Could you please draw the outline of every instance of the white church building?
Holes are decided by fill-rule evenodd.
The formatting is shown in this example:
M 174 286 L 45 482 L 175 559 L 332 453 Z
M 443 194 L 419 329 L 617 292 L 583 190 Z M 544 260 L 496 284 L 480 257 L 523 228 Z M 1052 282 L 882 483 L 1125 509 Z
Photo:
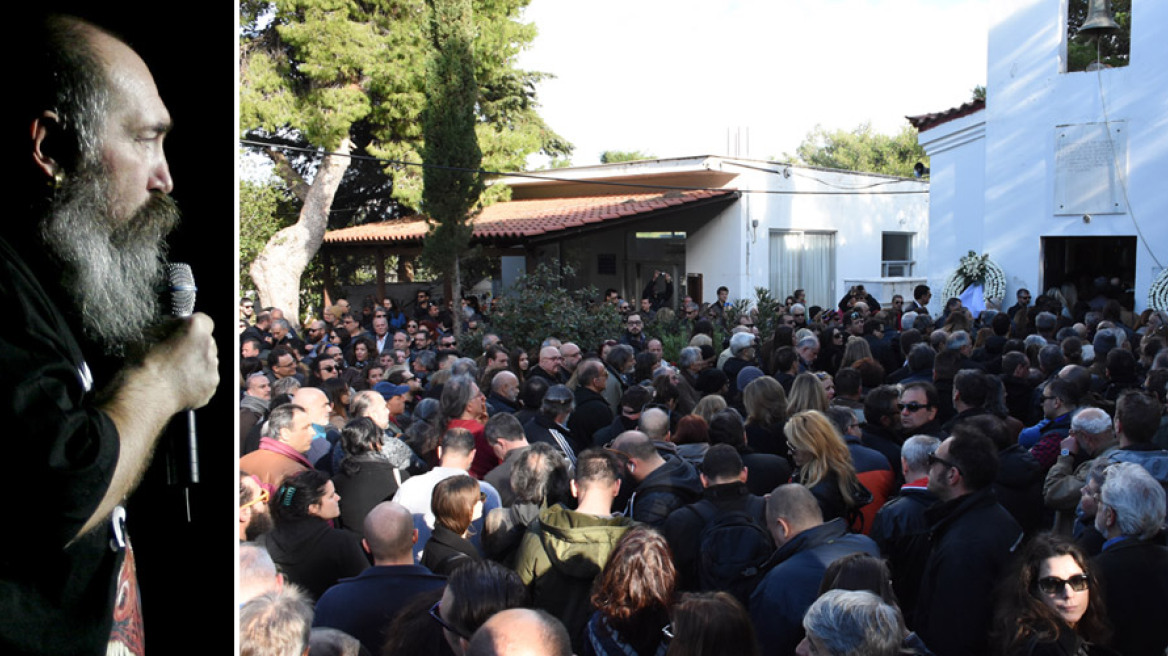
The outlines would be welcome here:
M 1133 290 L 1135 311 L 1148 307 L 1148 290 L 1168 261 L 1168 65 L 1168 1 L 1132 0 L 1129 66 L 1067 73 L 1067 0 L 989 0 L 986 100 L 935 114 L 910 117 L 930 158 L 928 253 L 921 270 L 936 294 L 968 251 L 987 254 L 1006 273 L 1005 307 L 1013 304 L 1016 291 L 1024 287 L 1035 293 L 1069 283 L 1079 285 L 1080 293 L 1089 292 L 1091 279 L 1117 277 Z

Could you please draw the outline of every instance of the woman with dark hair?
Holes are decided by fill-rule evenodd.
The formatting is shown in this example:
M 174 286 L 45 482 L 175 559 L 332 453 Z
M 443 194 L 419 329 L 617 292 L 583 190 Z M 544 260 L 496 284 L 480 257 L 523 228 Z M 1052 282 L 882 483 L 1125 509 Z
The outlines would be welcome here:
M 401 310 L 396 300 L 387 295 L 382 301 L 382 305 L 384 309 L 387 320 L 390 326 L 391 330 L 401 330 L 406 324 L 408 319 Z
M 459 567 L 474 561 L 482 560 L 478 550 L 467 538 L 472 521 L 481 517 L 485 494 L 481 491 L 478 481 L 466 475 L 458 475 L 441 480 L 433 489 L 431 500 L 431 509 L 434 516 L 434 525 L 431 535 L 424 548 L 421 563 L 436 574 L 448 575 Z
M 663 536 L 651 527 L 640 525 L 629 529 L 617 544 L 604 569 L 595 582 L 591 601 L 596 610 L 587 626 L 583 654 L 652 656 L 665 653 L 667 646 L 663 629 L 669 622 L 669 610 L 674 600 L 677 575 L 669 548 Z
M 834 372 L 838 371 L 842 364 L 844 348 L 848 334 L 841 328 L 837 326 L 829 326 L 822 329 L 819 333 L 819 351 L 814 361 L 813 366 L 815 370 Z
M 1110 633 L 1097 580 L 1084 553 L 1069 539 L 1053 534 L 1040 534 L 1024 546 L 1015 561 L 1012 573 L 1003 578 L 998 590 L 993 632 L 996 653 L 1007 656 L 1022 655 L 1029 656 L 1042 655 L 1075 656 L 1113 653 L 1098 646 L 1106 641 Z
M 748 384 L 743 393 L 743 400 L 747 415 L 745 427 L 747 444 L 756 452 L 773 454 L 781 456 L 785 455 L 785 440 L 783 428 L 787 419 L 787 396 L 780 383 L 769 375 L 757 379 Z
M 339 517 L 341 500 L 327 474 L 316 470 L 306 470 L 286 479 L 268 503 L 275 525 L 261 540 L 288 580 L 302 587 L 314 600 L 340 579 L 358 575 L 370 564 L 361 546 L 361 537 L 350 531 L 331 527 L 328 522 Z
M 340 525 L 362 536 L 364 518 L 372 508 L 383 501 L 391 500 L 400 485 L 409 475 L 394 467 L 386 456 L 381 453 L 384 433 L 369 417 L 362 417 L 348 422 L 341 431 L 341 442 L 344 458 L 332 480 L 336 490 L 346 501 L 341 507 Z
M 345 382 L 339 379 L 329 379 L 318 386 L 327 396 L 331 405 L 329 421 L 332 426 L 338 430 L 342 429 L 349 420 L 349 406 L 351 399 L 351 390 Z
M 898 601 L 893 588 L 890 570 L 885 560 L 861 552 L 845 556 L 834 561 L 826 568 L 818 593 L 821 596 L 830 590 L 867 591 L 880 597 L 882 601 L 900 612 Z M 916 633 L 906 631 L 899 654 L 915 654 L 921 656 L 933 656 Z M 903 627 L 903 615 L 900 622 Z
M 509 359 L 508 370 L 515 374 L 521 385 L 527 380 L 527 373 L 530 365 L 528 353 L 522 348 L 516 347 L 509 353 Z
M 432 412 L 436 414 L 438 403 L 436 399 L 424 399 L 415 410 L 413 420 L 399 438 L 408 445 L 416 458 L 411 458 L 411 465 L 407 471 L 411 475 L 423 474 L 439 464 L 437 452 L 440 441 L 440 435 L 432 423 L 422 418 L 422 414 L 426 412 Z
M 633 379 L 638 385 L 648 386 L 652 384 L 652 379 L 653 371 L 657 364 L 657 357 L 652 353 L 646 350 L 636 355 L 634 359 L 634 368 Z
M 789 450 L 796 467 L 791 480 L 809 488 L 819 503 L 825 522 L 837 518 L 845 518 L 850 524 L 858 515 L 859 509 L 871 501 L 871 494 L 859 481 L 848 449 L 831 422 L 822 412 L 812 410 L 797 413 L 790 417 L 784 428 Z
M 346 350 L 345 357 L 348 366 L 363 369 L 371 362 L 377 361 L 376 344 L 372 338 L 365 334 L 361 334 L 353 339 L 349 349 Z
M 350 346 L 344 350 L 347 366 L 341 374 L 341 378 L 354 390 L 363 391 L 369 388 L 365 374 L 368 366 L 379 361 L 374 340 L 365 333 L 352 339 Z
M 898 606 L 898 601 L 893 589 L 890 570 L 884 560 L 864 553 L 854 553 L 837 559 L 827 566 L 818 592 L 819 596 L 832 589 L 855 590 L 866 590 L 875 594 L 888 604 Z
M 758 656 L 759 652 L 754 629 L 747 611 L 737 599 L 728 592 L 685 593 L 672 612 L 672 620 L 665 631 L 668 642 L 667 656 L 719 656 L 732 653 L 736 656 Z

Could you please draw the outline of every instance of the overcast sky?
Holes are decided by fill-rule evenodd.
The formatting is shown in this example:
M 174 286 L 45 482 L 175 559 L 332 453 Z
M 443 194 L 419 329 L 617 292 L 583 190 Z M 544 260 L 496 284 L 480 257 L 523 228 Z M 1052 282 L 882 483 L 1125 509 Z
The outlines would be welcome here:
M 531 48 L 520 56 L 519 67 L 555 74 L 537 89 L 545 122 L 576 146 L 572 159 L 574 165 L 596 164 L 603 150 L 639 150 L 660 157 L 735 153 L 727 150 L 727 130 L 742 135 L 737 154 L 763 160 L 792 152 L 817 123 L 828 129 L 850 129 L 867 120 L 880 132 L 895 133 L 905 124 L 904 116 L 940 111 L 970 100 L 972 87 L 985 82 L 987 0 L 587 0 L 533 0 L 524 15 L 540 31 Z

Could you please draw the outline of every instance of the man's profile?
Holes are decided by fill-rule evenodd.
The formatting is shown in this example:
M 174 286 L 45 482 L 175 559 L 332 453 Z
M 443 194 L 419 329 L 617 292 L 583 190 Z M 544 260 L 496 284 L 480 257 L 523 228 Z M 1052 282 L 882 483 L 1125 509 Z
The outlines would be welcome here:
M 42 491 L 34 505 L 21 513 L 22 529 L 0 546 L 0 653 L 102 653 L 116 643 L 128 654 L 143 651 L 141 613 L 123 502 L 139 483 L 163 428 L 175 413 L 207 404 L 218 384 L 217 355 L 210 318 L 198 313 L 186 320 L 161 320 L 157 289 L 164 283 L 165 238 L 178 223 L 178 211 L 169 196 L 173 186 L 163 144 L 172 122 L 145 62 L 121 40 L 97 26 L 75 18 L 56 16 L 21 23 L 21 58 L 6 112 L 6 135 L 21 137 L 8 152 L 19 161 L 9 214 L 0 228 L 0 301 L 8 312 L 0 334 L 0 418 L 11 433 L 6 443 L 15 463 Z

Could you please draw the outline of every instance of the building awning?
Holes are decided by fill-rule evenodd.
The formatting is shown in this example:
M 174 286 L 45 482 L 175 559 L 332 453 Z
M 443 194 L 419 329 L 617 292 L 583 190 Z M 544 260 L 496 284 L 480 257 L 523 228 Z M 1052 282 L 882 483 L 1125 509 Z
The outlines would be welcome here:
M 953 120 L 984 110 L 986 106 L 984 98 L 965 103 L 960 106 L 939 112 L 906 117 L 910 124 L 920 132 L 928 130 Z
M 647 218 L 690 207 L 736 199 L 740 194 L 734 189 L 679 191 L 579 197 L 521 200 L 497 203 L 484 209 L 473 221 L 472 240 L 481 243 L 508 243 L 543 237 L 552 237 L 556 234 L 638 218 Z M 417 245 L 429 230 L 426 222 L 420 215 L 400 219 L 345 228 L 326 233 L 324 243 L 328 245 Z

